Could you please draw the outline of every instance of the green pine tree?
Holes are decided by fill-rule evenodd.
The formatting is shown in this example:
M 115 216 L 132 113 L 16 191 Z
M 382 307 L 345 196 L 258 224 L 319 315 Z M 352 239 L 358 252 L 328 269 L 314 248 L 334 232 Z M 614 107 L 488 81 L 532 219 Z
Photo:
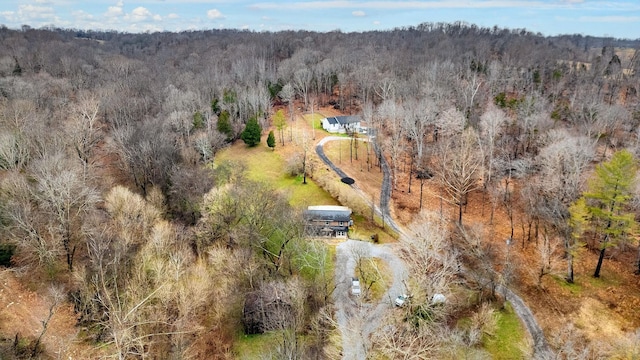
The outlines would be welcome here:
M 275 150 L 276 142 L 275 137 L 273 131 L 270 131 L 268 135 L 267 142 L 268 147 L 273 148 L 271 149 Z
M 204 129 L 205 127 L 205 120 L 203 114 L 198 111 L 196 111 L 193 116 L 193 127 L 196 129 Z
M 233 129 L 231 125 L 229 112 L 227 110 L 223 110 L 218 117 L 217 126 L 217 130 L 221 133 L 226 135 L 228 140 L 231 140 L 233 137 Z
M 637 168 L 636 158 L 627 150 L 622 150 L 615 153 L 610 160 L 597 166 L 594 176 L 589 183 L 589 190 L 583 195 L 586 201 L 587 210 L 591 218 L 591 225 L 602 238 L 600 242 L 600 252 L 598 261 L 593 277 L 599 277 L 606 249 L 615 245 L 634 231 L 636 226 L 633 213 L 628 209 L 627 205 L 632 196 Z
M 241 134 L 241 138 L 249 147 L 253 147 L 259 144 L 262 130 L 256 118 L 250 118 L 245 127 L 245 128 Z

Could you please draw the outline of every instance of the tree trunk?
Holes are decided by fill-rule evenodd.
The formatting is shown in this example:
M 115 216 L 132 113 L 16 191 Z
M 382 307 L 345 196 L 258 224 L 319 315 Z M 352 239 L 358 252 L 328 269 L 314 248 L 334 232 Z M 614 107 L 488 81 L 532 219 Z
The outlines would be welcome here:
M 569 251 L 567 254 L 567 279 L 566 277 L 567 282 L 573 284 L 574 282 L 574 277 L 573 260 L 573 256 Z
M 423 189 L 424 179 L 420 179 L 420 200 L 419 205 L 420 203 L 420 210 L 422 209 L 423 203 Z
M 600 277 L 600 273 L 605 253 L 606 247 L 602 246 L 604 247 L 602 248 L 599 256 L 597 265 L 593 277 L 598 278 Z
M 411 192 L 412 174 L 413 170 L 413 157 L 411 157 L 409 173 L 408 193 L 410 194 Z

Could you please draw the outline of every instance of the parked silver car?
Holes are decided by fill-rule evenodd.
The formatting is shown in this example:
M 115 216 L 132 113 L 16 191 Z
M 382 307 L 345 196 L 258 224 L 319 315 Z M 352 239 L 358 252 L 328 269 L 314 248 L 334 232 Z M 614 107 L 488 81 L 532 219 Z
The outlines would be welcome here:
M 361 295 L 361 291 L 360 282 L 358 278 L 352 278 L 351 285 L 351 294 L 355 296 L 359 296 Z

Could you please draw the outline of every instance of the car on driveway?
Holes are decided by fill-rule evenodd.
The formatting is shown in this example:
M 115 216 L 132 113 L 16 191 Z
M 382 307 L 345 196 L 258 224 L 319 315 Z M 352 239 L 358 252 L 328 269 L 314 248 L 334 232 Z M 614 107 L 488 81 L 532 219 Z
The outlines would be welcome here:
M 351 294 L 355 296 L 359 296 L 361 295 L 361 291 L 360 282 L 358 278 L 352 278 L 351 285 Z
M 408 295 L 404 294 L 400 295 L 395 299 L 395 305 L 398 307 L 403 307 L 406 302 L 408 298 Z

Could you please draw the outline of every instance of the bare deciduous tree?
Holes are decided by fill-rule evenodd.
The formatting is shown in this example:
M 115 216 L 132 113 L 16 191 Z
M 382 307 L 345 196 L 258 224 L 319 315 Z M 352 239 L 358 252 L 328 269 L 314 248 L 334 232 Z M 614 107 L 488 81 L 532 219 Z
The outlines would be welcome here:
M 97 192 L 86 184 L 79 171 L 69 164 L 63 154 L 58 153 L 50 157 L 39 160 L 34 163 L 34 177 L 38 185 L 34 190 L 34 198 L 39 201 L 41 209 L 53 219 L 51 231 L 59 238 L 66 254 L 66 261 L 69 271 L 73 270 L 73 260 L 78 244 L 83 243 L 82 225 L 86 216 L 91 211 L 99 199 Z
M 70 118 L 67 124 L 66 131 L 70 141 L 75 150 L 83 169 L 83 178 L 86 180 L 94 151 L 98 143 L 102 138 L 102 131 L 99 119 L 100 101 L 91 95 L 82 95 L 76 103 L 72 105 Z
M 440 183 L 447 195 L 446 200 L 458 206 L 458 223 L 462 225 L 462 209 L 467 200 L 467 195 L 480 186 L 478 179 L 480 170 L 481 160 L 476 150 L 478 142 L 477 135 L 473 129 L 469 128 L 462 133 L 458 138 L 451 138 L 446 141 L 441 141 L 438 151 L 438 163 L 435 170 L 438 176 Z
M 296 91 L 302 98 L 304 102 L 305 108 L 306 109 L 308 105 L 308 98 L 312 77 L 313 79 L 313 74 L 310 69 L 304 68 L 300 68 L 294 72 L 293 79 L 293 85 Z

